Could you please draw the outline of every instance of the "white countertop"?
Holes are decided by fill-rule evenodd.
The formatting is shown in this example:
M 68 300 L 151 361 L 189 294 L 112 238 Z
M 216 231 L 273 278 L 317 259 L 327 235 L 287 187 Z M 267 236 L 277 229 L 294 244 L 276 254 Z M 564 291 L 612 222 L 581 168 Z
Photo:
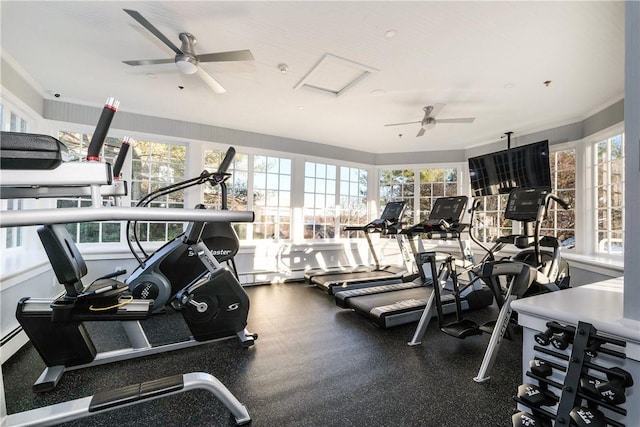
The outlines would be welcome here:
M 512 305 L 513 309 L 525 317 L 528 315 L 538 318 L 576 325 L 580 321 L 591 323 L 598 331 L 619 337 L 626 341 L 640 345 L 640 321 L 623 318 L 623 278 L 619 277 L 596 283 L 568 289 L 557 292 L 542 294 L 514 301 Z M 526 326 L 526 319 L 522 319 L 521 323 Z

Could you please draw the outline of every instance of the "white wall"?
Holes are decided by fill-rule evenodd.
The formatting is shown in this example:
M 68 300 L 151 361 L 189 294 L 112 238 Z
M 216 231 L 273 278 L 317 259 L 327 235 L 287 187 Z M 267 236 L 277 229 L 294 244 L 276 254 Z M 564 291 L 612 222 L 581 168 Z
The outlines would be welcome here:
M 626 21 L 625 106 L 626 139 L 625 148 L 625 186 L 626 190 L 625 197 L 625 286 L 624 317 L 640 321 L 640 221 L 638 221 L 638 212 L 640 212 L 640 2 L 634 1 L 626 1 Z

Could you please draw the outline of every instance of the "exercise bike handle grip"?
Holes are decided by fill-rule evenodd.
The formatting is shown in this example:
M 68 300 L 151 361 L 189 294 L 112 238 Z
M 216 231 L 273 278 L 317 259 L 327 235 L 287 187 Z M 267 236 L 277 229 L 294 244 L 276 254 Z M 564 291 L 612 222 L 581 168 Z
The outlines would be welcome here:
M 106 101 L 89 145 L 87 155 L 87 161 L 100 161 L 99 155 L 103 145 L 112 120 L 119 105 L 119 101 L 116 100 L 111 97 Z
M 114 164 L 113 173 L 115 179 L 119 179 L 121 170 L 125 160 L 130 147 L 131 141 L 130 137 L 124 137 L 120 150 Z
M 233 147 L 229 147 L 224 158 L 220 164 L 217 172 L 218 174 L 222 174 L 226 173 L 228 169 L 231 164 L 236 153 L 236 151 Z

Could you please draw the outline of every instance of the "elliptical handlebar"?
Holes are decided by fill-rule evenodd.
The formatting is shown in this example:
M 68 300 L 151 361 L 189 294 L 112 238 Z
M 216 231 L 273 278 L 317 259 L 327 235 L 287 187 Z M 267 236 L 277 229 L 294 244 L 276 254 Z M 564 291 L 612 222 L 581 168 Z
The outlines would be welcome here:
M 568 210 L 571 209 L 571 205 L 564 200 L 560 198 L 553 194 L 549 194 L 548 197 L 546 204 L 548 209 L 549 200 L 553 200 L 554 201 L 561 206 L 564 210 Z

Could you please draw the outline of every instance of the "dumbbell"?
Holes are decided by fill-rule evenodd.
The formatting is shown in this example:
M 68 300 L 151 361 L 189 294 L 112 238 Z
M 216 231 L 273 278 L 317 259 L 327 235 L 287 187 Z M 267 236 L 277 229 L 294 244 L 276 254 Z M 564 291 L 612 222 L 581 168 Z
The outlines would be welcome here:
M 529 366 L 530 364 L 530 369 L 531 373 L 538 377 L 545 378 L 552 375 L 553 370 L 551 365 L 547 362 L 540 359 L 536 358 L 531 360 Z
M 591 409 L 586 407 L 574 407 L 570 412 L 571 426 L 582 427 L 607 427 L 607 422 L 603 413 L 595 409 Z
M 527 412 L 522 411 L 517 413 L 512 416 L 512 427 L 536 427 L 545 425 L 542 420 L 538 418 Z
M 597 357 L 599 353 L 601 353 L 620 358 L 624 359 L 626 357 L 625 353 L 615 350 L 610 349 L 602 346 L 604 344 L 609 343 L 623 347 L 626 346 L 625 343 L 620 341 L 609 338 L 599 337 L 595 337 L 589 340 L 587 348 L 585 350 L 585 355 L 591 358 Z
M 543 346 L 548 346 L 551 342 L 551 340 L 555 334 L 561 334 L 565 332 L 572 335 L 575 333 L 575 328 L 568 326 L 564 326 L 554 321 L 546 323 L 547 329 L 543 332 L 541 332 L 535 335 L 534 338 L 537 343 Z
M 599 398 L 608 403 L 616 405 L 626 402 L 625 389 L 633 385 L 633 379 L 630 373 L 619 367 L 614 367 L 609 369 L 608 369 L 606 373 L 608 381 L 603 381 L 595 385 Z
M 548 346 L 550 343 L 550 339 L 557 331 L 557 330 L 553 328 L 549 328 L 542 332 L 541 332 L 535 335 L 534 338 L 537 343 L 543 346 Z
M 585 350 L 585 355 L 591 358 L 593 358 L 597 357 L 599 350 L 603 343 L 604 345 L 604 341 L 594 338 L 589 340 L 587 348 Z
M 603 382 L 599 379 L 595 378 L 585 378 L 580 378 L 580 390 L 585 394 L 590 397 L 595 398 L 599 398 L 599 394 L 596 387 Z
M 519 386 L 518 389 L 517 398 L 524 404 L 531 408 L 539 408 L 542 406 L 554 406 L 558 401 L 558 397 L 549 391 L 537 385 L 525 383 Z
M 567 348 L 573 341 L 574 333 L 567 331 L 561 331 L 563 332 L 556 333 L 551 336 L 550 341 L 551 345 L 556 349 L 563 350 Z

